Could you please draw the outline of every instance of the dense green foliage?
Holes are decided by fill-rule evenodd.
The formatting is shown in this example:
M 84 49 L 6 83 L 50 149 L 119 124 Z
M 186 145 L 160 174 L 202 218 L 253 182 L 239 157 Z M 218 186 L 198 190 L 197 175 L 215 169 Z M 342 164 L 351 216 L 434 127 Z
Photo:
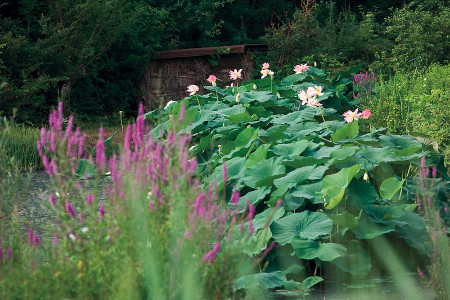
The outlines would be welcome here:
M 434 144 L 435 148 L 445 155 L 446 163 L 448 165 L 450 161 L 450 123 L 448 106 L 450 97 L 449 89 L 450 75 L 450 67 L 448 66 L 433 66 L 424 72 L 398 73 L 393 77 L 386 79 L 379 79 L 378 85 L 374 85 L 375 95 L 368 100 L 362 101 L 361 105 L 371 110 L 374 116 L 368 122 L 374 127 L 387 127 L 389 132 L 399 134 L 407 134 L 423 138 L 421 140 L 429 144 Z
M 293 64 L 307 62 L 311 64 L 316 61 L 321 67 L 329 69 L 335 73 L 352 65 L 362 62 L 366 69 L 371 68 L 378 72 L 390 74 L 396 71 L 410 71 L 417 68 L 425 69 L 432 63 L 445 64 L 449 62 L 450 47 L 448 41 L 448 37 L 450 33 L 449 8 L 445 2 L 415 4 L 399 6 L 394 3 L 388 4 L 392 9 L 381 9 L 387 2 L 382 2 L 378 7 L 368 3 L 365 7 L 337 5 L 333 2 L 323 1 L 318 3 L 309 10 L 297 9 L 294 13 L 293 18 L 278 26 L 273 26 L 263 38 L 269 46 L 268 60 L 273 63 L 279 68 L 286 68 Z
M 204 95 L 195 95 L 183 100 L 186 106 L 186 119 L 181 125 L 186 132 L 192 132 L 192 152 L 199 158 L 201 175 L 209 182 L 217 181 L 219 191 L 225 189 L 228 195 L 235 189 L 241 193 L 238 205 L 244 206 L 247 200 L 256 206 L 256 218 L 270 215 L 277 200 L 281 199 L 282 212 L 277 213 L 270 229 L 273 240 L 278 244 L 269 259 L 266 272 L 258 275 L 272 278 L 266 288 L 284 287 L 288 289 L 301 289 L 301 284 L 283 279 L 278 272 L 288 272 L 287 267 L 293 264 L 299 266 L 289 277 L 299 282 L 310 276 L 320 274 L 329 279 L 337 280 L 351 277 L 350 282 L 363 278 L 372 278 L 384 270 L 396 273 L 389 260 L 398 262 L 404 272 L 415 269 L 431 251 L 427 242 L 427 230 L 417 211 L 416 196 L 421 192 L 415 181 L 420 159 L 428 154 L 422 143 L 406 135 L 385 134 L 383 128 L 369 132 L 361 131 L 357 120 L 346 124 L 342 119 L 342 113 L 349 108 L 352 91 L 350 75 L 356 71 L 341 72 L 335 80 L 330 80 L 322 69 L 311 68 L 305 73 L 292 75 L 273 81 L 268 77 L 228 88 L 204 87 L 212 93 Z M 322 85 L 323 95 L 318 97 L 324 107 L 300 107 L 297 94 L 317 85 Z M 150 134 L 157 137 L 169 127 L 171 115 L 176 120 L 181 112 L 181 102 L 169 105 L 158 119 L 160 123 Z M 444 192 L 436 202 L 444 208 L 447 200 L 445 192 L 449 185 L 439 179 L 432 179 L 435 183 L 432 193 Z M 377 246 L 389 251 L 390 255 L 367 255 Z M 147 113 L 147 120 L 158 117 L 158 111 Z M 221 174 L 225 164 L 228 171 L 226 181 Z M 440 168 L 439 176 L 447 176 L 445 169 Z M 408 287 L 411 296 L 415 287 Z

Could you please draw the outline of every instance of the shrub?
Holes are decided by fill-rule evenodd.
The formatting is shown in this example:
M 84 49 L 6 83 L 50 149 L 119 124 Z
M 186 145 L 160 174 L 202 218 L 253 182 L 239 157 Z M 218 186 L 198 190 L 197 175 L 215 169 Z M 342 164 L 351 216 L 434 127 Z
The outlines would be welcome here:
M 368 101 L 365 104 L 374 114 L 369 123 L 374 127 L 387 127 L 389 132 L 400 134 L 424 135 L 425 140 L 430 139 L 429 144 L 434 142 L 445 155 L 447 165 L 450 160 L 449 154 L 450 132 L 447 104 L 449 98 L 448 87 L 448 82 L 450 78 L 449 65 L 443 66 L 434 65 L 424 72 L 418 71 L 411 73 L 399 73 L 395 76 L 389 79 L 380 79 L 378 84 L 375 88 L 375 95 Z
M 36 141 L 39 136 L 39 130 L 34 128 L 27 127 L 23 125 L 17 125 L 9 121 L 4 117 L 0 122 L 0 166 L 1 172 L 8 170 L 7 164 L 11 164 L 23 170 L 27 170 L 31 168 L 36 169 L 42 168 L 36 147 Z

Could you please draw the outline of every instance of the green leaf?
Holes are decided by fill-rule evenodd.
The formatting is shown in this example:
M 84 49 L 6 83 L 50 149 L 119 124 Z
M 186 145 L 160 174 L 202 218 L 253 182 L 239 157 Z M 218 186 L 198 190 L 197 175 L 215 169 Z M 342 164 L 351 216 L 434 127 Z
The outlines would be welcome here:
M 251 127 L 247 127 L 236 137 L 235 144 L 236 149 L 239 149 L 243 147 L 249 147 L 252 141 L 256 138 L 258 131 L 259 130 Z
M 310 177 L 312 172 L 316 169 L 316 168 L 315 164 L 314 166 L 308 166 L 294 170 L 294 171 L 290 172 L 285 176 L 277 179 L 273 182 L 276 187 L 287 186 L 290 188 L 302 183 L 306 181 Z
M 348 168 L 341 169 L 338 173 L 325 176 L 322 182 L 322 189 L 320 193 L 325 199 L 326 204 L 325 209 L 331 209 L 335 207 L 339 204 L 343 197 L 346 189 L 349 184 L 353 178 L 360 168 L 360 165 L 355 165 Z
M 355 228 L 358 224 L 358 218 L 357 218 L 348 212 L 344 212 L 340 214 L 327 214 L 328 217 L 333 220 L 333 224 L 336 225 L 349 228 Z
M 267 248 L 267 244 L 271 238 L 272 234 L 269 227 L 265 227 L 267 228 L 260 230 L 249 238 L 248 239 L 247 235 L 240 240 L 235 243 L 237 245 L 241 248 L 244 253 L 250 256 L 254 256 L 257 255 Z
M 307 76 L 307 74 L 305 73 L 298 73 L 300 74 L 296 74 L 290 75 L 282 79 L 280 86 L 289 86 L 304 80 Z
M 347 246 L 347 254 L 343 257 L 338 258 L 332 262 L 340 269 L 345 272 L 349 273 L 353 276 L 366 276 L 369 272 L 372 266 L 370 259 L 366 251 L 361 247 L 361 242 L 356 240 L 352 240 Z
M 96 173 L 95 169 L 95 165 L 92 164 L 89 160 L 85 159 L 81 159 L 77 162 L 76 171 L 76 175 L 81 178 L 85 178 L 87 173 L 87 177 L 91 177 L 95 176 Z
M 272 224 L 271 228 L 274 240 L 283 245 L 290 242 L 296 238 L 309 239 L 313 240 L 321 236 L 330 234 L 332 229 L 332 220 L 322 213 L 306 211 L 299 213 L 295 213 L 282 218 Z
M 246 164 L 247 168 L 252 166 L 261 161 L 262 160 L 266 159 L 268 150 L 271 145 L 272 144 L 263 144 L 257 148 L 254 152 L 250 154 L 247 160 Z
M 401 188 L 403 186 L 404 180 L 400 180 L 395 177 L 390 177 L 382 182 L 380 186 L 380 195 L 383 199 L 387 200 L 391 200 L 393 197 Z
M 317 258 L 323 261 L 331 261 L 337 258 L 344 256 L 346 253 L 347 249 L 342 245 L 334 243 L 323 243 L 321 244 L 315 241 L 310 240 L 306 240 L 294 239 L 292 242 L 292 246 L 294 250 L 297 257 L 303 259 L 311 260 Z
M 347 124 L 337 130 L 331 137 L 332 141 L 337 142 L 345 139 L 349 139 L 354 138 L 357 134 L 359 129 L 358 122 L 359 121 L 354 121 L 352 122 Z
M 238 207 L 240 207 L 242 211 L 245 207 L 247 200 L 250 200 L 250 204 L 254 204 L 255 205 L 257 204 L 265 198 L 265 196 L 269 194 L 271 190 L 270 187 L 265 186 L 263 187 L 258 189 L 250 192 L 240 197 L 238 203 Z
M 276 221 L 282 217 L 285 213 L 285 211 L 283 207 L 278 207 L 276 211 L 273 214 L 273 211 L 274 207 L 270 207 L 263 211 L 263 212 L 256 215 L 253 221 L 253 225 L 256 231 L 262 228 L 267 224 L 269 226 L 275 221 Z M 270 216 L 272 215 L 271 219 L 269 221 L 269 216 Z
M 281 164 L 281 158 L 269 158 L 271 159 L 262 160 L 259 162 L 248 168 L 243 179 L 244 183 L 248 186 L 254 188 L 262 186 L 270 186 L 275 178 L 279 177 L 285 173 L 285 166 Z
M 280 156 L 290 156 L 299 155 L 308 147 L 309 143 L 309 141 L 305 140 L 301 140 L 296 142 L 287 144 L 280 144 L 276 145 L 272 148 L 272 152 L 277 155 Z
M 315 285 L 323 281 L 324 280 L 322 277 L 316 276 L 311 276 L 302 281 L 301 286 L 302 290 L 304 291 L 308 290 Z
M 118 131 L 115 131 L 110 137 L 105 140 L 104 139 L 105 155 L 109 147 L 111 147 L 111 144 L 113 139 L 118 133 Z M 96 146 L 94 146 L 91 150 L 91 154 L 94 156 L 96 153 Z
M 263 289 L 270 289 L 283 286 L 283 285 L 287 280 L 286 276 L 280 271 L 270 273 L 259 273 L 243 276 L 238 278 L 235 282 L 235 290 L 245 289 L 249 289 L 259 287 Z

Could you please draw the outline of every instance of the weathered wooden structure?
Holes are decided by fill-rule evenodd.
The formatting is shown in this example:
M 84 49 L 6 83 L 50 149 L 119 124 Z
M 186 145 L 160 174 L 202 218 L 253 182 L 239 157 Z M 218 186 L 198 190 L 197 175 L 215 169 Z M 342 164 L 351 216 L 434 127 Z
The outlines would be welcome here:
M 143 81 L 141 82 L 140 89 L 143 99 L 144 107 L 148 110 L 163 106 L 170 100 L 179 100 L 188 96 L 187 87 L 192 84 L 196 84 L 202 89 L 202 85 L 207 85 L 206 79 L 210 74 L 214 74 L 218 79 L 218 86 L 230 85 L 229 74 L 229 70 L 242 69 L 243 80 L 248 80 L 253 71 L 254 65 L 250 55 L 251 51 L 260 50 L 264 50 L 267 45 L 259 44 L 248 44 L 246 45 L 238 45 L 217 47 L 197 48 L 161 51 L 157 57 L 148 64 Z

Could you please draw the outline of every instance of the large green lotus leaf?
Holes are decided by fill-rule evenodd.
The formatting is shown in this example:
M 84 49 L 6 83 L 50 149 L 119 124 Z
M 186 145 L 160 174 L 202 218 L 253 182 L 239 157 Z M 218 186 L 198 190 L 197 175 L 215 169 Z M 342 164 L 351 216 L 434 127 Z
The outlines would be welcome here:
M 82 178 L 89 177 L 89 178 L 95 176 L 96 172 L 96 170 L 95 165 L 91 163 L 88 159 L 80 159 L 77 163 L 75 172 L 78 177 Z
M 318 158 L 307 156 L 308 157 L 300 156 L 298 157 L 291 157 L 285 158 L 282 162 L 282 164 L 291 167 L 295 168 L 299 168 L 307 166 L 318 165 L 323 164 L 329 160 L 326 158 L 316 159 Z
M 301 123 L 294 124 L 290 126 L 286 129 L 284 133 L 288 135 L 292 138 L 295 139 L 299 139 L 310 135 L 315 132 L 319 131 L 322 129 L 314 122 L 299 122 Z
M 302 111 L 296 111 L 289 113 L 289 114 L 277 116 L 272 119 L 271 123 L 275 124 L 273 125 L 285 124 L 292 125 L 300 122 L 303 120 L 302 115 Z
M 379 197 L 376 190 L 374 186 L 367 182 L 360 180 L 352 180 L 347 189 L 348 198 L 347 196 L 347 202 L 355 207 L 360 210 L 366 205 L 373 203 L 379 200 Z
M 244 111 L 244 112 L 228 116 L 228 118 L 232 123 L 237 124 L 245 123 L 254 121 L 258 119 L 259 118 L 255 115 L 250 116 L 247 112 Z
M 324 280 L 322 277 L 316 276 L 311 276 L 302 281 L 301 285 L 301 289 L 304 291 L 306 291 L 308 290 L 315 285 L 323 281 Z
M 283 286 L 287 279 L 285 275 L 281 271 L 277 271 L 272 273 L 260 273 L 252 274 L 240 277 L 234 282 L 234 287 L 236 290 L 245 289 L 250 289 L 258 287 L 264 289 L 271 289 Z
M 339 214 L 327 214 L 327 216 L 331 219 L 332 219 L 334 225 L 336 225 L 348 228 L 355 228 L 358 224 L 358 218 L 354 216 L 348 212 L 344 212 Z
M 332 220 L 322 213 L 306 211 L 299 213 L 295 213 L 282 218 L 272 224 L 271 228 L 274 240 L 283 245 L 290 242 L 296 238 L 309 239 L 313 240 L 321 236 L 330 234 L 332 229 Z
M 387 224 L 391 224 L 395 226 L 402 226 L 408 223 L 401 218 L 406 214 L 406 211 L 394 206 L 380 205 L 368 205 L 363 208 L 366 213 L 370 216 L 372 220 L 378 223 Z
M 362 158 L 364 159 L 362 163 L 360 164 L 365 165 L 370 165 L 372 164 L 377 165 L 383 162 L 388 162 L 397 160 L 396 159 L 392 153 L 392 149 L 388 147 L 378 148 L 373 147 L 369 146 L 363 146 L 362 150 L 357 153 L 356 157 L 358 158 Z
M 332 165 L 338 163 L 345 163 L 349 162 L 360 149 L 361 148 L 357 146 L 345 145 L 345 146 L 330 153 L 331 161 L 327 164 Z
M 276 211 L 274 212 L 273 213 L 274 207 L 270 207 L 255 216 L 253 220 L 253 225 L 256 231 L 262 228 L 267 224 L 267 226 L 269 226 L 275 221 L 276 221 L 282 217 L 285 213 L 285 211 L 283 207 L 278 207 Z
M 369 219 L 368 217 L 363 215 L 358 222 L 358 226 L 352 230 L 352 231 L 358 239 L 372 239 L 395 230 L 395 224 L 378 224 Z
M 331 137 L 332 141 L 337 142 L 345 139 L 349 139 L 353 138 L 357 135 L 359 128 L 357 120 L 352 122 L 347 124 L 337 130 Z
M 320 77 L 326 79 L 327 76 L 325 71 L 321 69 L 315 67 L 311 67 L 307 70 L 307 74 L 310 75 L 317 77 Z
M 272 158 L 260 161 L 247 169 L 245 176 L 243 180 L 246 185 L 250 187 L 255 188 L 261 186 L 270 186 L 275 178 L 282 176 L 285 172 L 285 166 L 281 164 L 282 158 Z
M 330 158 L 332 153 L 342 148 L 342 146 L 338 145 L 336 145 L 331 147 L 325 146 L 322 147 L 317 151 L 312 155 L 317 159 L 326 158 Z
M 256 139 L 259 130 L 251 127 L 247 127 L 236 137 L 235 144 L 236 149 L 239 149 L 243 147 L 248 147 L 250 146 L 252 141 Z
M 309 141 L 305 140 L 301 140 L 299 141 L 287 144 L 280 144 L 273 146 L 272 151 L 275 155 L 282 156 L 289 156 L 300 155 L 307 147 L 309 143 Z
M 307 75 L 306 73 L 298 73 L 300 74 L 296 74 L 290 75 L 282 79 L 280 86 L 290 86 L 303 80 L 306 79 Z
M 335 207 L 339 204 L 343 197 L 346 189 L 349 184 L 353 178 L 360 168 L 360 165 L 355 165 L 348 168 L 341 169 L 338 173 L 325 176 L 322 182 L 322 189 L 320 193 L 322 194 L 325 200 L 323 200 L 327 203 L 325 207 L 327 209 L 331 209 Z
M 347 249 L 342 245 L 334 243 L 319 243 L 315 241 L 309 240 L 294 239 L 292 242 L 292 246 L 294 250 L 297 257 L 301 259 L 305 259 L 309 260 L 317 258 L 323 261 L 331 261 L 343 256 L 346 254 Z
M 383 199 L 387 200 L 391 200 L 398 191 L 402 188 L 404 181 L 405 180 L 400 180 L 395 177 L 390 177 L 383 181 L 380 186 L 380 195 Z
M 270 111 L 265 109 L 263 106 L 259 105 L 252 105 L 246 108 L 252 115 L 255 115 L 261 118 L 266 118 L 272 115 L 273 113 Z
M 406 149 L 411 148 L 416 149 L 416 151 L 422 148 L 422 143 L 420 142 L 416 139 L 412 137 L 405 135 L 397 135 L 388 134 L 380 136 L 380 142 L 382 146 L 387 147 L 392 147 Z
M 305 203 L 305 199 L 302 197 L 298 197 L 292 196 L 288 191 L 284 197 L 283 202 L 287 211 L 292 211 L 296 210 Z
M 200 141 L 198 145 L 196 146 L 191 150 L 193 154 L 195 154 L 199 153 L 208 148 L 211 147 L 211 142 L 212 134 L 206 136 L 204 136 L 200 138 Z
M 323 203 L 323 200 L 320 198 L 316 199 L 316 193 L 320 191 L 322 186 L 322 182 L 313 182 L 315 183 L 297 185 L 296 187 L 291 190 L 290 194 L 293 196 L 298 197 L 302 197 L 307 199 L 312 203 L 314 204 Z
M 255 90 L 251 91 L 242 93 L 241 92 L 240 99 L 247 99 L 261 103 L 272 101 L 276 100 L 276 95 L 275 95 L 269 91 L 262 91 Z
M 245 173 L 246 169 L 245 166 L 245 162 L 246 158 L 244 157 L 236 157 L 231 159 L 226 162 L 227 168 L 227 181 L 229 181 L 237 179 L 242 178 Z M 215 170 L 215 177 L 217 181 L 219 184 L 219 191 L 223 186 L 223 166 L 221 163 Z
M 300 168 L 288 173 L 286 176 L 277 179 L 273 182 L 276 187 L 287 186 L 290 188 L 302 183 L 309 179 L 309 180 L 313 180 L 320 179 L 328 167 L 324 166 L 317 166 L 308 166 Z
M 287 137 L 288 136 L 284 133 L 288 125 L 275 125 L 266 130 L 260 130 L 259 137 L 260 135 L 261 139 L 265 140 L 269 142 L 274 142 Z
M 370 259 L 366 251 L 361 247 L 361 242 L 356 240 L 352 240 L 347 246 L 347 254 L 343 257 L 338 258 L 332 262 L 340 269 L 345 272 L 349 273 L 353 276 L 358 276 L 362 277 L 366 276 L 369 272 L 372 266 Z
M 270 194 L 270 200 L 268 201 L 267 202 L 268 205 L 275 205 L 278 200 L 280 199 L 284 199 L 284 198 L 287 193 L 289 189 L 290 188 L 286 185 L 276 189 Z
M 269 227 L 265 227 L 267 228 L 260 230 L 255 234 L 248 238 L 247 234 L 242 238 L 241 238 L 240 242 L 236 243 L 242 250 L 242 252 L 250 256 L 254 256 L 257 255 L 267 248 L 267 244 L 271 238 L 272 234 Z
M 250 167 L 263 160 L 266 159 L 268 150 L 271 145 L 272 144 L 261 144 L 256 150 L 250 154 L 247 160 L 246 165 L 248 167 Z
M 265 186 L 256 190 L 247 193 L 239 198 L 238 205 L 241 209 L 241 211 L 244 210 L 244 209 L 246 205 L 248 199 L 249 203 L 255 205 L 257 204 L 264 199 L 266 195 L 270 193 L 271 190 L 270 187 Z

